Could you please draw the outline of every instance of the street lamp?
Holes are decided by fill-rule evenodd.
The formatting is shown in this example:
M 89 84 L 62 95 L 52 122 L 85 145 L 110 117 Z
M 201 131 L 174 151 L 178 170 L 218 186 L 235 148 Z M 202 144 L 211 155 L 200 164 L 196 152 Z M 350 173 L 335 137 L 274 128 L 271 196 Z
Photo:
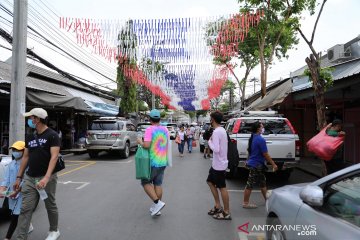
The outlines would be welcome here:
M 253 77 L 253 78 L 249 80 L 249 82 L 253 82 L 254 84 L 254 90 L 253 94 L 255 94 L 256 91 L 255 86 L 256 82 L 260 81 L 259 80 L 258 78 Z

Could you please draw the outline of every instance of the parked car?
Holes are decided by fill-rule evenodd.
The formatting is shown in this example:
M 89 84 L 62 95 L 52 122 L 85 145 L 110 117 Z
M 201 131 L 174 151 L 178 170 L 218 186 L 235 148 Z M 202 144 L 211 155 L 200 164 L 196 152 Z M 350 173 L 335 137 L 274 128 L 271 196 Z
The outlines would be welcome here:
M 137 132 L 138 136 L 144 137 L 145 131 L 147 128 L 151 126 L 151 123 L 149 122 L 140 122 L 142 123 L 138 123 L 137 126 Z
M 98 153 L 102 151 L 112 152 L 113 151 L 118 151 L 123 158 L 128 158 L 131 150 L 136 150 L 137 146 L 137 133 L 135 125 L 130 121 L 124 118 L 112 117 L 102 117 L 98 119 L 93 121 L 90 128 L 87 132 L 86 143 L 86 148 L 90 157 L 93 158 L 97 157 Z
M 173 140 L 174 140 L 176 135 L 176 131 L 174 127 L 175 126 L 167 126 L 168 132 L 169 130 L 170 139 Z
M 7 155 L 0 155 L 0 182 L 2 182 L 4 178 L 5 172 L 5 168 L 9 165 L 12 160 L 11 156 Z M 5 215 L 10 216 L 10 212 L 8 204 L 7 198 L 0 198 L 0 208 L 1 216 Z
M 226 123 L 225 128 L 232 140 L 237 142 L 238 151 L 240 160 L 239 165 L 240 168 L 246 168 L 246 160 L 248 157 L 247 147 L 248 149 L 248 141 L 251 135 L 251 127 L 254 122 L 259 121 L 264 125 L 265 131 L 263 135 L 264 139 L 266 140 L 268 151 L 271 157 L 275 162 L 279 169 L 277 174 L 285 180 L 288 179 L 294 167 L 299 166 L 300 156 L 300 143 L 299 138 L 289 120 L 281 115 L 274 111 L 250 111 L 246 112 L 242 112 L 239 117 L 233 118 Z M 269 171 L 271 171 L 272 167 L 268 167 Z
M 266 203 L 267 219 L 267 227 L 266 235 L 267 239 L 290 239 L 294 240 L 299 239 L 325 239 L 360 239 L 360 163 L 334 173 L 309 184 L 288 185 L 268 192 L 268 199 Z M 289 225 L 294 226 L 299 226 L 299 229 L 290 231 L 285 227 Z

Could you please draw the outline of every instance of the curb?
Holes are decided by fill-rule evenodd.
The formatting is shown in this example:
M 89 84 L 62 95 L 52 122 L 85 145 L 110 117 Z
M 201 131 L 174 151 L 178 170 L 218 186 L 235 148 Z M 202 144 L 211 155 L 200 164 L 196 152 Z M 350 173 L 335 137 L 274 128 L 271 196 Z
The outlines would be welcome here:
M 307 174 L 311 175 L 320 179 L 321 178 L 323 177 L 317 174 L 312 172 L 300 167 L 294 167 L 297 169 L 301 171 L 306 173 Z

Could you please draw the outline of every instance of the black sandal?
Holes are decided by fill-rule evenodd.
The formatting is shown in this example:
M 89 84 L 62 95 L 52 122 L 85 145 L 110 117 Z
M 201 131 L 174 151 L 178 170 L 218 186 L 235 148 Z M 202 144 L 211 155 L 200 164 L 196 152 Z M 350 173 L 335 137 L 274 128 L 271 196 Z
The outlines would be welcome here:
M 214 216 L 213 215 L 223 212 L 222 211 L 222 207 L 218 208 L 217 208 L 214 206 L 213 208 L 209 210 L 208 215 Z
M 226 213 L 225 211 L 221 211 L 221 212 L 214 215 L 213 216 L 214 219 L 221 220 L 232 220 L 230 213 Z

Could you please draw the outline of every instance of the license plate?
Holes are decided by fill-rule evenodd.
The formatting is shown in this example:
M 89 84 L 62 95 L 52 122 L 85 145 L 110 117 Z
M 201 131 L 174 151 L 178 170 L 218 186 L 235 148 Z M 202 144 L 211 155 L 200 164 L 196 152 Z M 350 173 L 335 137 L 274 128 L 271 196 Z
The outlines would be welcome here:
M 97 137 L 99 139 L 105 139 L 105 134 L 98 134 Z

